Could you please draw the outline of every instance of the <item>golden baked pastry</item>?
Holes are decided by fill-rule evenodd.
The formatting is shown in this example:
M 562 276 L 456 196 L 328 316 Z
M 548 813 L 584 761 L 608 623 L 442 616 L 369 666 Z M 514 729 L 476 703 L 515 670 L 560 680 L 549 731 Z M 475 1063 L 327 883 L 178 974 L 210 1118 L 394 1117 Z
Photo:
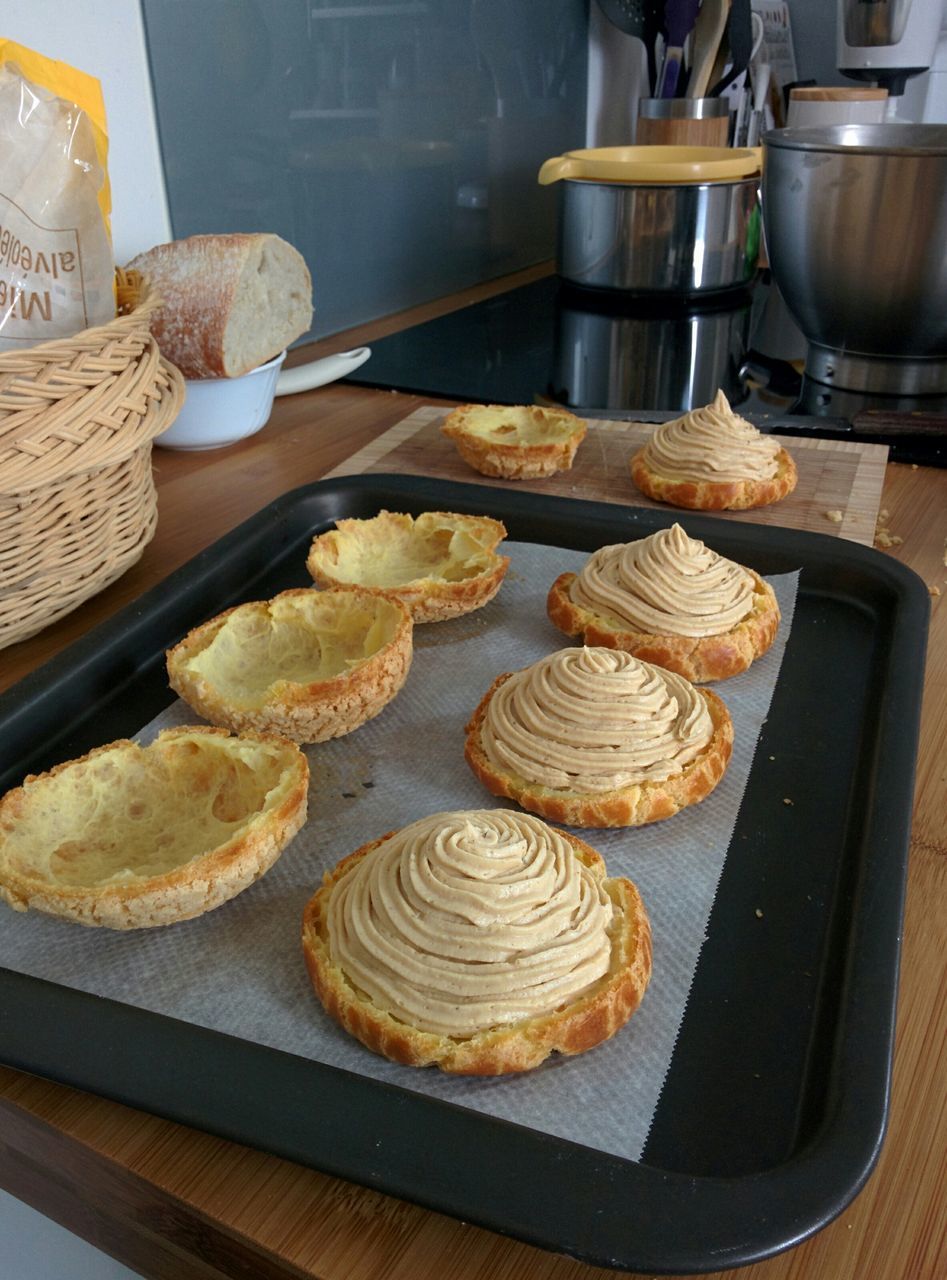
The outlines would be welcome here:
M 733 412 L 723 392 L 719 390 L 713 403 L 656 427 L 648 443 L 632 458 L 630 466 L 633 482 L 647 497 L 679 507 L 700 510 L 744 510 L 774 503 L 789 494 L 798 483 L 795 461 L 773 436 L 764 435 L 746 420 Z
M 314 538 L 306 565 L 315 582 L 323 587 L 349 583 L 368 586 L 404 602 L 416 623 L 446 620 L 482 607 L 498 592 L 510 561 L 494 550 L 506 535 L 504 524 L 489 517 L 429 511 L 418 516 L 383 511 L 371 519 L 339 519 L 334 529 Z
M 330 1015 L 371 1050 L 406 1066 L 436 1065 L 447 1073 L 496 1075 L 533 1069 L 552 1053 L 580 1054 L 614 1035 L 638 1007 L 651 975 L 651 926 L 637 888 L 626 878 L 608 878 L 602 856 L 578 838 L 524 814 L 498 809 L 436 814 L 361 847 L 328 872 L 304 913 L 301 945 L 317 996 Z
M 732 752 L 733 726 L 727 707 L 714 692 L 693 686 L 682 677 L 613 649 L 584 647 L 557 651 L 521 671 L 499 675 L 480 703 L 466 728 L 465 758 L 477 777 L 493 795 L 508 798 L 545 818 L 579 827 L 621 827 L 641 825 L 673 816 L 683 807 L 703 801 L 723 776 Z
M 247 603 L 228 610 L 195 628 L 166 655 L 170 686 L 201 716 L 235 731 L 258 730 L 278 733 L 300 743 L 319 742 L 347 734 L 378 714 L 399 692 L 407 676 L 413 653 L 413 622 L 402 602 L 360 587 L 341 587 L 321 592 L 310 588 L 288 590 L 267 601 Z
M 204 726 L 167 729 L 146 747 L 121 739 L 24 781 L 0 800 L 0 897 L 17 911 L 35 910 L 81 924 L 123 930 L 164 925 L 199 916 L 236 896 L 268 870 L 306 820 L 309 772 L 305 757 L 296 745 L 275 736 L 253 735 L 234 737 L 221 729 Z
M 537 406 L 510 406 L 469 404 L 455 408 L 447 417 L 441 428 L 443 434 L 454 442 L 463 460 L 474 469 L 487 476 L 509 479 L 534 479 L 570 469 L 577 449 L 587 433 L 587 424 L 567 410 Z
M 676 525 L 634 542 L 603 547 L 594 553 L 578 575 L 565 572 L 555 580 L 547 598 L 547 613 L 555 625 L 569 636 L 580 636 L 586 644 L 616 648 L 677 673 L 696 683 L 723 679 L 740 673 L 771 647 L 779 628 L 780 612 L 773 588 L 754 571 L 718 555 Z

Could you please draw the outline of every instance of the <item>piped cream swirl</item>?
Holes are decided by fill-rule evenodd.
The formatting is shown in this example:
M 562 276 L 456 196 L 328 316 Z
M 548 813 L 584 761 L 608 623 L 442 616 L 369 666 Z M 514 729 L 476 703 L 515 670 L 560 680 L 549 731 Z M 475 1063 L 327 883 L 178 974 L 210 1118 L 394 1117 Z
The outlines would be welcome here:
M 682 416 L 657 427 L 644 449 L 644 461 L 650 471 L 672 481 L 720 482 L 759 481 L 773 479 L 778 469 L 779 442 L 763 434 L 732 410 L 723 392 L 719 391 L 711 405 L 692 410 Z
M 415 822 L 390 836 L 337 883 L 329 899 L 328 928 L 331 954 L 349 980 L 378 1006 L 419 1030 L 456 1037 L 546 1014 L 581 995 L 609 970 L 611 957 L 610 929 L 615 909 L 600 880 L 577 857 L 563 834 L 534 817 L 507 810 L 477 810 L 437 814 Z
M 673 635 L 698 638 L 726 633 L 748 616 L 753 607 L 755 583 L 751 574 L 743 567 L 715 553 L 701 541 L 689 537 L 680 525 L 676 525 L 634 542 L 603 547 L 593 554 L 571 585 L 570 594 L 575 604 L 621 627 L 649 635 Z
M 481 733 L 482 749 L 494 768 L 542 786 L 593 795 L 650 780 L 662 780 L 678 774 L 710 741 L 714 728 L 703 696 L 687 679 L 610 648 L 586 647 L 559 650 L 509 678 L 495 690 L 488 705 Z

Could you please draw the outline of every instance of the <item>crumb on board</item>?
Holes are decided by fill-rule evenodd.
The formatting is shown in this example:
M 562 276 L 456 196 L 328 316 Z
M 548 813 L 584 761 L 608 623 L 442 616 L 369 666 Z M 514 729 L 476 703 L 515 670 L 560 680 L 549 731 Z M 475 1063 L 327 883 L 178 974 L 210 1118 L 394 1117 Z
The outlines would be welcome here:
M 932 597 L 938 597 L 942 594 L 940 587 L 935 584 L 928 587 L 929 593 Z
M 837 524 L 841 523 L 844 517 L 842 510 L 838 509 L 832 509 L 834 510 L 829 510 L 824 513 L 825 517 L 830 521 Z

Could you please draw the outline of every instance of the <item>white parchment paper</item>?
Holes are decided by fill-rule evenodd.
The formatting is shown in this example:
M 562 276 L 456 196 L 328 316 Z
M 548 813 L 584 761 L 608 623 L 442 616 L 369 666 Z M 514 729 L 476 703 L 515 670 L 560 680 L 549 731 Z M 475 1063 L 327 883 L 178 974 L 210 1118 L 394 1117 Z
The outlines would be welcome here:
M 500 807 L 472 776 L 463 759 L 463 726 L 496 674 L 525 666 L 569 641 L 546 619 L 545 596 L 557 573 L 581 568 L 585 553 L 507 542 L 512 565 L 499 595 L 487 607 L 466 617 L 415 628 L 415 655 L 406 686 L 381 715 L 347 737 L 308 748 L 311 780 L 308 823 L 266 877 L 231 902 L 195 921 L 125 934 L 0 910 L 0 960 L 6 967 L 234 1035 L 475 1109 L 625 1158 L 640 1158 L 673 1052 L 721 871 L 791 628 L 798 574 L 771 577 L 784 618 L 774 647 L 744 674 L 716 686 L 735 720 L 735 746 L 729 770 L 710 798 L 668 820 L 644 828 L 580 833 L 603 854 L 610 873 L 626 875 L 638 884 L 651 919 L 654 943 L 654 975 L 640 1010 L 612 1040 L 576 1058 L 555 1058 L 524 1076 L 480 1080 L 447 1077 L 435 1069 L 417 1070 L 390 1063 L 366 1050 L 327 1018 L 308 984 L 299 941 L 302 909 L 326 870 L 357 846 L 418 818 L 442 810 Z M 180 701 L 141 731 L 143 742 L 168 725 L 200 722 Z

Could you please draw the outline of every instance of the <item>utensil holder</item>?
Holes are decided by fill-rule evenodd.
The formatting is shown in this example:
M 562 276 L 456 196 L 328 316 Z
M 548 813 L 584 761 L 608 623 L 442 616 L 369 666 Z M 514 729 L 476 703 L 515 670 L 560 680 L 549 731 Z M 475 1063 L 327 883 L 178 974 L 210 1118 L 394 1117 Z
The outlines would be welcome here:
M 639 101 L 635 142 L 640 145 L 674 145 L 727 146 L 729 130 L 729 104 L 725 97 L 709 98 L 644 98 Z

